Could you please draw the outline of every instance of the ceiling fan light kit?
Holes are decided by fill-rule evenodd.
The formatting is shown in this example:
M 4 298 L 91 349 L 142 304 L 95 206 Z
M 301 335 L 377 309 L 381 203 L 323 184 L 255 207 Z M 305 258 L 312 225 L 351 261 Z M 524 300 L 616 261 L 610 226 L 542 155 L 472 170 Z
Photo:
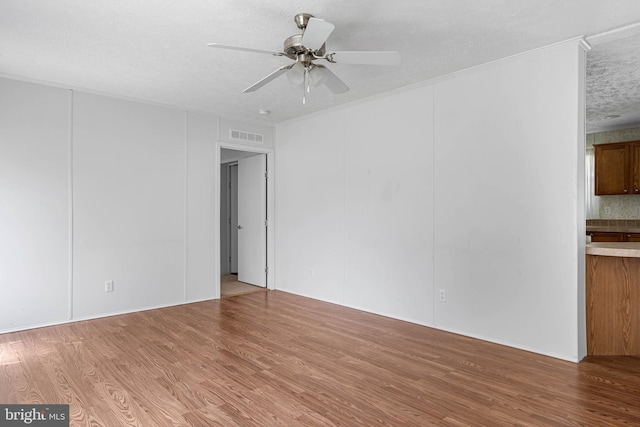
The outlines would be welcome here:
M 306 104 L 306 96 L 310 91 L 311 86 L 319 86 L 324 84 L 332 93 L 339 94 L 347 92 L 350 88 L 328 68 L 323 65 L 317 64 L 313 61 L 324 60 L 330 63 L 336 63 L 370 65 L 400 65 L 400 54 L 396 51 L 332 51 L 327 53 L 326 41 L 336 27 L 334 25 L 307 13 L 300 13 L 294 16 L 295 23 L 302 33 L 288 37 L 284 42 L 284 48 L 282 52 L 212 43 L 207 44 L 211 47 L 280 56 L 285 56 L 296 61 L 292 64 L 281 67 L 244 90 L 243 93 L 254 92 L 283 74 L 286 74 L 290 84 L 303 88 L 303 94 L 302 103 Z

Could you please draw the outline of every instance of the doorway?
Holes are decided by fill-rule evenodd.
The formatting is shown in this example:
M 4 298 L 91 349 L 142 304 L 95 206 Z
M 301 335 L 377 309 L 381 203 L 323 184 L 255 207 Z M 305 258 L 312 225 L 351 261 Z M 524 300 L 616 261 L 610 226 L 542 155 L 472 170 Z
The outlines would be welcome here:
M 220 147 L 220 185 L 219 190 L 220 236 L 220 297 L 226 297 L 267 290 L 268 278 L 268 247 L 267 243 L 268 221 L 268 153 L 254 152 Z

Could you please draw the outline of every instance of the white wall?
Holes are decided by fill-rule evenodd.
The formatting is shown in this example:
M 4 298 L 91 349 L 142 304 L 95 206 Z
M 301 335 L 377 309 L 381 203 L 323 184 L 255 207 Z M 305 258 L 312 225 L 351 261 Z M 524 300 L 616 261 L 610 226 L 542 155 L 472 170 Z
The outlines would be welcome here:
M 139 103 L 0 78 L 0 260 L 0 333 L 46 325 L 213 298 L 216 294 L 216 237 L 215 186 L 219 184 L 216 141 L 219 134 L 219 118 L 143 103 Z M 273 130 L 235 122 L 233 126 L 270 135 Z M 114 280 L 115 292 L 104 293 L 105 280 Z
M 583 308 L 579 308 L 579 295 L 585 279 L 579 272 L 579 208 L 579 165 L 584 132 L 580 105 L 582 51 L 575 40 L 455 74 L 450 78 L 407 91 L 285 123 L 276 127 L 277 180 L 276 197 L 278 217 L 276 247 L 278 289 L 318 298 L 570 360 L 580 359 L 581 338 L 578 334 Z M 436 301 L 438 290 L 446 290 L 446 303 Z M 308 137 L 302 129 L 324 129 Z
M 345 223 L 344 212 L 345 206 L 344 111 L 324 115 L 319 119 L 305 119 L 293 121 L 288 126 L 277 127 L 276 164 L 276 260 L 277 288 L 295 293 L 346 305 L 344 297 L 345 251 Z M 321 123 L 320 132 L 307 132 Z
M 384 102 L 371 102 L 315 117 L 294 121 L 277 128 L 276 231 L 277 288 L 428 325 L 432 321 L 433 223 L 432 150 L 432 88 L 425 88 L 388 97 Z M 324 129 L 311 134 L 304 129 Z
M 465 73 L 435 85 L 435 172 L 436 182 L 435 239 L 436 287 L 446 290 L 447 302 L 436 304 L 436 326 L 562 358 L 577 359 L 578 229 L 577 214 L 579 141 L 585 137 L 578 134 L 580 49 L 573 43 L 567 43 Z
M 74 276 L 74 316 L 80 318 L 96 316 L 105 312 L 129 311 L 137 308 L 161 306 L 184 300 L 185 249 L 185 136 L 184 113 L 170 109 L 80 93 L 74 93 L 73 142 Z M 115 292 L 105 295 L 104 280 L 114 280 Z
M 218 124 L 214 117 L 196 113 L 188 113 L 187 199 L 187 268 L 186 301 L 196 301 L 213 298 L 217 293 L 215 289 L 215 277 L 219 274 L 216 270 L 214 261 L 219 252 L 215 245 L 215 186 L 220 184 L 216 176 L 217 150 L 214 142 L 218 131 Z
M 345 111 L 345 249 L 347 255 L 345 266 L 345 302 L 349 305 L 424 324 L 432 323 L 433 281 L 433 126 L 433 90 L 429 86 L 391 96 L 380 102 L 369 102 L 349 108 Z M 384 120 L 371 120 L 375 117 L 384 117 Z
M 39 87 L 31 84 L 0 79 L 0 309 L 0 330 L 18 328 L 23 325 L 65 321 L 68 317 L 69 303 L 68 299 L 70 238 L 69 145 L 70 93 L 62 89 Z

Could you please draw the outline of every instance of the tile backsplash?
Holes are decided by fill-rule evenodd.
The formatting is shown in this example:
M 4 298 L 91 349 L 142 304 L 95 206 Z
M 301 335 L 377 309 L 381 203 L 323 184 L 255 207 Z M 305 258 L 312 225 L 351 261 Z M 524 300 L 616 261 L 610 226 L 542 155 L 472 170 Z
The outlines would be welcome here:
M 600 219 L 640 219 L 640 195 L 621 195 L 617 196 L 599 196 L 599 205 Z
M 610 220 L 620 219 L 623 220 L 631 220 L 640 219 L 640 195 L 615 195 L 611 196 L 596 196 L 599 201 L 599 219 Z M 640 140 L 640 127 L 631 128 L 588 134 L 586 137 L 586 146 L 590 147 L 595 144 L 601 144 L 619 142 L 624 142 Z
M 624 142 L 640 140 L 640 127 L 636 127 L 634 128 L 623 129 L 587 134 L 586 137 L 586 144 L 588 148 L 596 144 L 601 144 L 619 142 Z

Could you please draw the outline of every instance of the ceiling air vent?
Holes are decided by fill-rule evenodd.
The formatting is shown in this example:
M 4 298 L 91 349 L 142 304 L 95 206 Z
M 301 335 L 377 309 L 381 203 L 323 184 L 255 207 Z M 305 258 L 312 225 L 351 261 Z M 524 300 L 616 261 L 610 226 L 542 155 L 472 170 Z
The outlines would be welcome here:
M 262 144 L 264 140 L 263 135 L 261 134 L 244 131 L 231 129 L 229 131 L 229 136 L 231 140 L 241 141 L 246 142 L 257 143 Z

